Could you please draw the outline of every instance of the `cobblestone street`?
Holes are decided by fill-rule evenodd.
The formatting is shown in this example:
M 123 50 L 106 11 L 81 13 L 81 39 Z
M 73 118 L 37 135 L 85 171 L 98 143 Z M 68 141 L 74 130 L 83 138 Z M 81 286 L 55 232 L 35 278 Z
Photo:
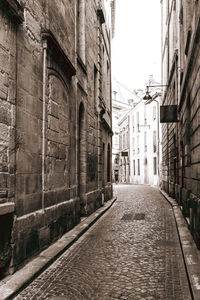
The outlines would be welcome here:
M 32 300 L 45 299 L 66 299 L 70 300 L 75 299 L 122 299 L 137 300 L 141 299 L 150 300 L 182 300 L 191 299 L 188 283 L 172 209 L 157 189 L 145 186 L 123 185 L 114 185 L 114 192 L 117 196 L 117 200 L 104 216 L 99 219 L 78 241 L 16 297 L 17 300 L 24 299 Z

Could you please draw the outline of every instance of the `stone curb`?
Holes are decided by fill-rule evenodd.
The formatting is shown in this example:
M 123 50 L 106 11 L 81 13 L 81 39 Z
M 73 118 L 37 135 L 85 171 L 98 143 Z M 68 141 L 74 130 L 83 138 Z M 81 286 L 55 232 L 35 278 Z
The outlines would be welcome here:
M 200 300 L 200 253 L 196 246 L 196 245 L 188 228 L 188 225 L 181 211 L 180 207 L 176 201 L 172 198 L 167 195 L 163 190 L 160 190 L 161 194 L 164 196 L 171 206 L 172 206 L 178 232 L 183 255 L 183 257 L 190 286 L 192 299 L 196 300 Z
M 117 197 L 113 197 L 112 199 L 104 203 L 104 205 L 92 214 L 84 219 L 76 226 L 71 230 L 65 234 L 58 240 L 53 244 L 39 254 L 36 258 L 32 260 L 28 263 L 22 268 L 12 275 L 5 278 L 0 282 L 0 300 L 12 299 L 15 296 L 24 288 L 35 278 L 40 274 L 73 244 L 103 215 L 113 204 L 116 201 Z

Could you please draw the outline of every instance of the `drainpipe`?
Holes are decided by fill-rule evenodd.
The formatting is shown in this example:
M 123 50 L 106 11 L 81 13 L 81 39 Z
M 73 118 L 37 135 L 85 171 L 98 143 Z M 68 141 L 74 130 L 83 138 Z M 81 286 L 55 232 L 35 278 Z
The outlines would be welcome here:
M 46 93 L 46 66 L 47 48 L 47 42 L 45 39 L 43 42 L 43 100 L 43 107 L 42 126 L 42 208 L 44 211 L 44 201 L 45 183 L 45 155 L 46 149 L 45 145 L 46 141 L 45 142 L 46 136 L 46 128 L 45 124 L 46 120 L 46 105 L 45 101 Z
M 157 152 L 157 174 L 158 178 L 157 183 L 159 188 L 160 186 L 160 122 L 159 124 L 160 120 L 160 114 L 159 107 L 160 109 L 159 100 L 156 100 L 157 104 L 157 149 L 158 147 Z

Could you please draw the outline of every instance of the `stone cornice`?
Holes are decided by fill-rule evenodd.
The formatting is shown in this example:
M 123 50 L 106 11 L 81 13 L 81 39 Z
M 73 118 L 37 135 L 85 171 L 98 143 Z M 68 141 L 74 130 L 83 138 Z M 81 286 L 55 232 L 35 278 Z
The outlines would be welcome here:
M 24 10 L 22 6 L 21 6 L 17 0 L 1 0 L 0 3 L 0 7 L 12 20 L 14 22 L 18 24 L 21 24 L 24 20 Z
M 57 64 L 58 63 L 62 68 L 62 69 L 69 80 L 76 74 L 76 71 L 73 65 L 70 60 L 64 52 L 53 34 L 50 30 L 44 30 L 42 33 L 42 40 L 46 40 L 48 49 L 50 50 L 53 57 Z

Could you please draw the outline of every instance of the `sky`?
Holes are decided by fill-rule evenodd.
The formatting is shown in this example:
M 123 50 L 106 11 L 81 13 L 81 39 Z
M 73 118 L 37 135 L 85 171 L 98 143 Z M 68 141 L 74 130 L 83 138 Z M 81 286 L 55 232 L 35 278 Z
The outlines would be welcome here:
M 161 38 L 161 20 L 160 15 L 161 9 L 160 4 L 160 0 L 116 0 L 115 36 L 112 41 L 112 73 L 113 77 L 127 86 L 132 89 L 137 89 L 141 88 L 144 89 L 151 73 L 157 82 L 160 82 L 160 71 L 161 67 L 160 63 L 161 55 L 161 48 L 160 44 Z

